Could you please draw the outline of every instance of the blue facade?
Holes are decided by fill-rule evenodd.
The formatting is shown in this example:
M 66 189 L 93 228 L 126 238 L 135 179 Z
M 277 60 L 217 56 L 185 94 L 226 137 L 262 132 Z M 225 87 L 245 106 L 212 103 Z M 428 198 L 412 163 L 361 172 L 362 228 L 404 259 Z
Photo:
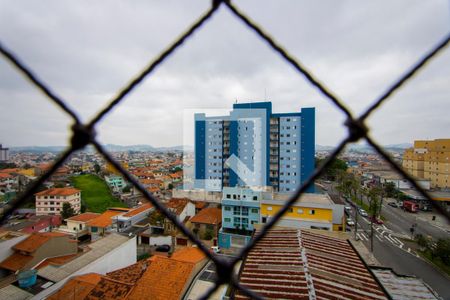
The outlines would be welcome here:
M 303 108 L 300 112 L 272 114 L 272 102 L 235 103 L 229 116 L 213 117 L 206 118 L 204 114 L 196 114 L 195 145 L 195 171 L 196 187 L 208 190 L 219 191 L 224 187 L 245 186 L 273 186 L 275 191 L 286 192 L 292 192 L 311 175 L 314 170 L 315 138 L 315 108 Z M 308 188 L 308 192 L 314 192 L 314 186 L 312 185 Z
M 222 229 L 239 230 L 246 230 L 251 232 L 255 228 L 252 226 L 260 221 L 260 201 L 263 193 L 249 189 L 224 187 L 222 195 Z

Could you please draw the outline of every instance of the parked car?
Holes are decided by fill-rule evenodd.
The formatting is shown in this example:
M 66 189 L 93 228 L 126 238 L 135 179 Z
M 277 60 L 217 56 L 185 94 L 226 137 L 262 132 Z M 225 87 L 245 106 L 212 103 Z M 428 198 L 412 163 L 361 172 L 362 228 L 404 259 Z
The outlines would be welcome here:
M 214 253 L 220 253 L 220 247 L 216 246 L 211 246 L 210 251 Z
M 416 203 L 412 201 L 404 201 L 403 204 L 403 209 L 406 211 L 413 213 L 417 213 L 419 208 L 419 205 Z
M 355 224 L 355 223 L 351 218 L 347 218 L 346 223 L 348 226 L 354 226 Z
M 398 208 L 398 206 L 396 202 L 389 202 L 388 205 L 395 208 Z
M 364 217 L 368 217 L 368 216 L 367 212 L 363 209 L 359 209 L 359 214 Z
M 169 245 L 159 245 L 161 246 L 157 246 L 155 250 L 155 251 L 162 252 L 169 252 L 171 248 Z
M 381 225 L 384 223 L 382 220 L 375 217 L 370 217 L 369 220 L 376 224 Z

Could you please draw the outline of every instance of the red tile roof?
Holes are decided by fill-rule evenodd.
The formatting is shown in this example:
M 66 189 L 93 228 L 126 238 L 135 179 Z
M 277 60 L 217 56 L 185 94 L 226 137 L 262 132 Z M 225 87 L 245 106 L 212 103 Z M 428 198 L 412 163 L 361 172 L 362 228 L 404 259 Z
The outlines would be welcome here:
M 16 272 L 14 271 L 20 270 L 26 266 L 33 258 L 33 256 L 31 255 L 24 255 L 17 252 L 10 256 L 0 263 L 0 268 L 2 268 L 10 270 Z
M 160 300 L 175 299 L 179 299 L 184 293 L 194 267 L 194 263 L 183 262 L 168 258 L 158 256 L 153 259 L 150 265 L 134 287 L 127 299 L 133 300 L 144 299 Z
M 56 292 L 48 297 L 47 299 L 52 300 L 80 299 L 84 299 L 99 282 L 102 278 L 100 274 L 93 273 L 83 275 L 74 277 L 64 284 L 64 286 Z
M 101 215 L 97 213 L 87 212 L 86 213 L 78 214 L 80 215 L 73 216 L 65 220 L 73 221 L 84 222 L 86 222 L 95 218 Z
M 216 225 L 221 223 L 222 215 L 221 209 L 209 207 L 202 210 L 197 214 L 193 217 L 190 220 L 191 223 L 196 223 L 207 224 Z
M 112 217 L 119 215 L 124 214 L 124 210 L 109 209 L 97 217 L 87 222 L 87 225 L 93 227 L 97 227 L 104 228 L 108 227 L 112 225 Z
M 37 196 L 67 196 L 75 194 L 81 192 L 81 191 L 75 188 L 68 187 L 66 188 L 51 188 L 40 192 L 35 194 Z
M 126 283 L 135 284 L 146 270 L 150 264 L 152 262 L 149 260 L 141 260 L 136 263 L 127 267 L 110 272 L 106 274 L 107 277 L 114 280 Z
M 177 251 L 172 254 L 171 259 L 173 259 L 184 262 L 188 262 L 196 264 L 200 262 L 205 259 L 206 259 L 206 255 L 198 248 L 196 247 L 186 247 Z
M 304 298 L 308 299 L 313 292 L 318 299 L 387 299 L 380 286 L 371 274 L 347 240 L 331 237 L 320 233 L 303 230 L 276 228 L 269 231 L 261 241 L 257 243 L 247 256 L 241 268 L 240 283 L 246 286 L 267 299 L 277 299 L 282 298 L 291 299 Z M 249 299 L 238 290 L 235 299 Z M 306 280 L 309 276 L 310 280 Z
M 20 251 L 30 252 L 34 252 L 48 241 L 54 237 L 58 237 L 69 236 L 63 233 L 53 232 L 48 232 L 46 233 L 34 233 L 24 240 L 20 242 L 13 247 L 13 249 Z
M 172 211 L 177 215 L 180 215 L 183 210 L 188 203 L 191 202 L 189 199 L 185 198 L 171 198 L 166 204 L 165 202 L 166 207 L 170 209 Z
M 128 212 L 123 215 L 125 217 L 131 217 L 143 212 L 147 210 L 148 210 L 154 206 L 150 203 L 147 203 L 132 209 Z
M 128 294 L 133 287 L 133 284 L 126 283 L 110 279 L 107 277 L 102 277 L 98 283 L 90 292 L 84 299 L 89 300 L 102 300 L 100 299 L 118 300 L 125 299 Z

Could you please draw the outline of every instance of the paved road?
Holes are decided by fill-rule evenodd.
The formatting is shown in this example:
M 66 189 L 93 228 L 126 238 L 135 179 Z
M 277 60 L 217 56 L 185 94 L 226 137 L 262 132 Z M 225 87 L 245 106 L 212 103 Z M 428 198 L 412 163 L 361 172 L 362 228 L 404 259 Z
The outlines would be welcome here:
M 415 234 L 422 234 L 426 236 L 430 236 L 435 239 L 442 238 L 450 238 L 450 233 L 439 227 L 433 225 L 428 222 L 421 220 L 420 216 L 424 212 L 412 213 L 404 211 L 400 208 L 394 208 L 388 205 L 383 204 L 382 210 L 382 214 L 388 221 L 388 226 L 394 230 L 394 231 L 408 235 L 410 235 L 410 229 L 413 224 L 418 224 L 415 228 Z
M 374 234 L 373 245 L 375 258 L 384 266 L 393 268 L 396 273 L 407 275 L 414 275 L 420 278 L 439 294 L 444 299 L 450 299 L 450 280 L 444 275 L 438 271 L 432 266 L 422 259 L 400 239 L 396 237 L 394 231 L 386 225 L 374 225 Z M 359 216 L 359 228 L 357 235 L 370 250 L 370 224 L 368 220 Z

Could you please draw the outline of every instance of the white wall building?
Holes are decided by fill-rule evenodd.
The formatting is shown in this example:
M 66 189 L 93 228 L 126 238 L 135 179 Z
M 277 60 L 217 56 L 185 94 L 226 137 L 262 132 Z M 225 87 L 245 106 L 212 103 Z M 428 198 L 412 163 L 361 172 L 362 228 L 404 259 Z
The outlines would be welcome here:
M 71 204 L 72 207 L 76 214 L 80 213 L 81 203 L 81 191 L 71 187 L 66 188 L 52 188 L 35 194 L 36 200 L 35 199 L 36 209 L 36 215 L 59 215 L 61 212 L 63 207 L 63 203 L 67 202 Z

